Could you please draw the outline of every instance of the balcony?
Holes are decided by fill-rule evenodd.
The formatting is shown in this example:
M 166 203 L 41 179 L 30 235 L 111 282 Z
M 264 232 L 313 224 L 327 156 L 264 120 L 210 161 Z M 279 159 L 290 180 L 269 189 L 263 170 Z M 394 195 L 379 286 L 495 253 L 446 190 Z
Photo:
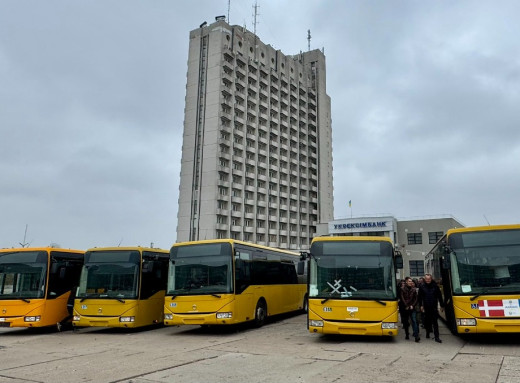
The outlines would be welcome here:
M 216 225 L 216 229 L 219 230 L 227 230 L 229 229 L 229 225 L 228 224 L 218 223 Z
M 242 204 L 243 202 L 243 198 L 241 197 L 232 196 L 231 199 L 232 202 Z

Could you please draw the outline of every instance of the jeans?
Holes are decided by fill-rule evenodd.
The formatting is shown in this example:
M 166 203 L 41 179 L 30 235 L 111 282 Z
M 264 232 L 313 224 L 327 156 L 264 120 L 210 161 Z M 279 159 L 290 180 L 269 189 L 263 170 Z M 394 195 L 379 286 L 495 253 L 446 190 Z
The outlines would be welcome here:
M 419 333 L 417 319 L 417 314 L 414 308 L 411 310 L 403 310 L 401 313 L 401 319 L 407 336 L 409 334 L 409 330 L 410 320 L 411 318 L 411 323 L 414 337 L 418 337 Z

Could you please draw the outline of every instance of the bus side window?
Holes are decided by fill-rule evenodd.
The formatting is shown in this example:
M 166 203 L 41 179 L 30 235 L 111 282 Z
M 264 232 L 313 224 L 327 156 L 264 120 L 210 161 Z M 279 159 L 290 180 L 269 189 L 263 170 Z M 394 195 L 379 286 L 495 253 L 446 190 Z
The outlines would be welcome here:
M 146 254 L 148 255 L 143 255 L 142 278 L 141 299 L 145 299 L 150 297 L 159 291 L 166 289 L 167 281 L 167 273 L 168 259 L 163 257 L 162 260 L 159 255 L 155 256 Z
M 251 260 L 252 256 L 251 252 L 242 249 L 235 251 L 235 276 L 236 284 L 235 282 L 236 289 L 235 293 L 239 294 L 243 292 L 251 283 Z

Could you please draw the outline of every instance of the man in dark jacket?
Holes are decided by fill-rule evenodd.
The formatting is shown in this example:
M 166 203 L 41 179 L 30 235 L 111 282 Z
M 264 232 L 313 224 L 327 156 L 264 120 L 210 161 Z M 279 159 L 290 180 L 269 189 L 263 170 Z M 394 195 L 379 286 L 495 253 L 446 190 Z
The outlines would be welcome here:
M 417 304 L 418 298 L 418 294 L 415 285 L 414 281 L 409 277 L 405 277 L 405 285 L 400 291 L 400 300 L 402 303 L 403 308 L 400 312 L 403 325 L 406 334 L 405 338 L 409 340 L 409 323 L 411 318 L 413 334 L 416 343 L 420 341 L 420 340 L 415 308 Z
M 424 324 L 426 331 L 426 338 L 429 338 L 432 331 L 432 325 L 435 339 L 436 342 L 443 343 L 439 337 L 438 320 L 438 305 L 440 305 L 442 311 L 444 308 L 444 304 L 441 292 L 437 284 L 432 278 L 431 274 L 425 274 L 424 283 L 419 286 L 419 291 L 418 298 L 421 310 L 424 314 Z

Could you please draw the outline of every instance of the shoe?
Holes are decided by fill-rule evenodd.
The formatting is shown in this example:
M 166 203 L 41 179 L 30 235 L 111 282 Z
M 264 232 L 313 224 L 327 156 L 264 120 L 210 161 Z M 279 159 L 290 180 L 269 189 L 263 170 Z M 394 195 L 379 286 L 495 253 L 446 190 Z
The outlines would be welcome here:
M 426 334 L 426 338 L 430 338 L 430 333 L 427 332 Z
M 415 337 L 415 341 L 416 343 L 420 342 L 420 337 Z
M 408 340 L 409 339 L 409 335 L 407 334 L 406 333 L 405 339 Z
M 439 338 L 435 338 L 435 342 L 440 343 L 442 343 L 442 340 Z

